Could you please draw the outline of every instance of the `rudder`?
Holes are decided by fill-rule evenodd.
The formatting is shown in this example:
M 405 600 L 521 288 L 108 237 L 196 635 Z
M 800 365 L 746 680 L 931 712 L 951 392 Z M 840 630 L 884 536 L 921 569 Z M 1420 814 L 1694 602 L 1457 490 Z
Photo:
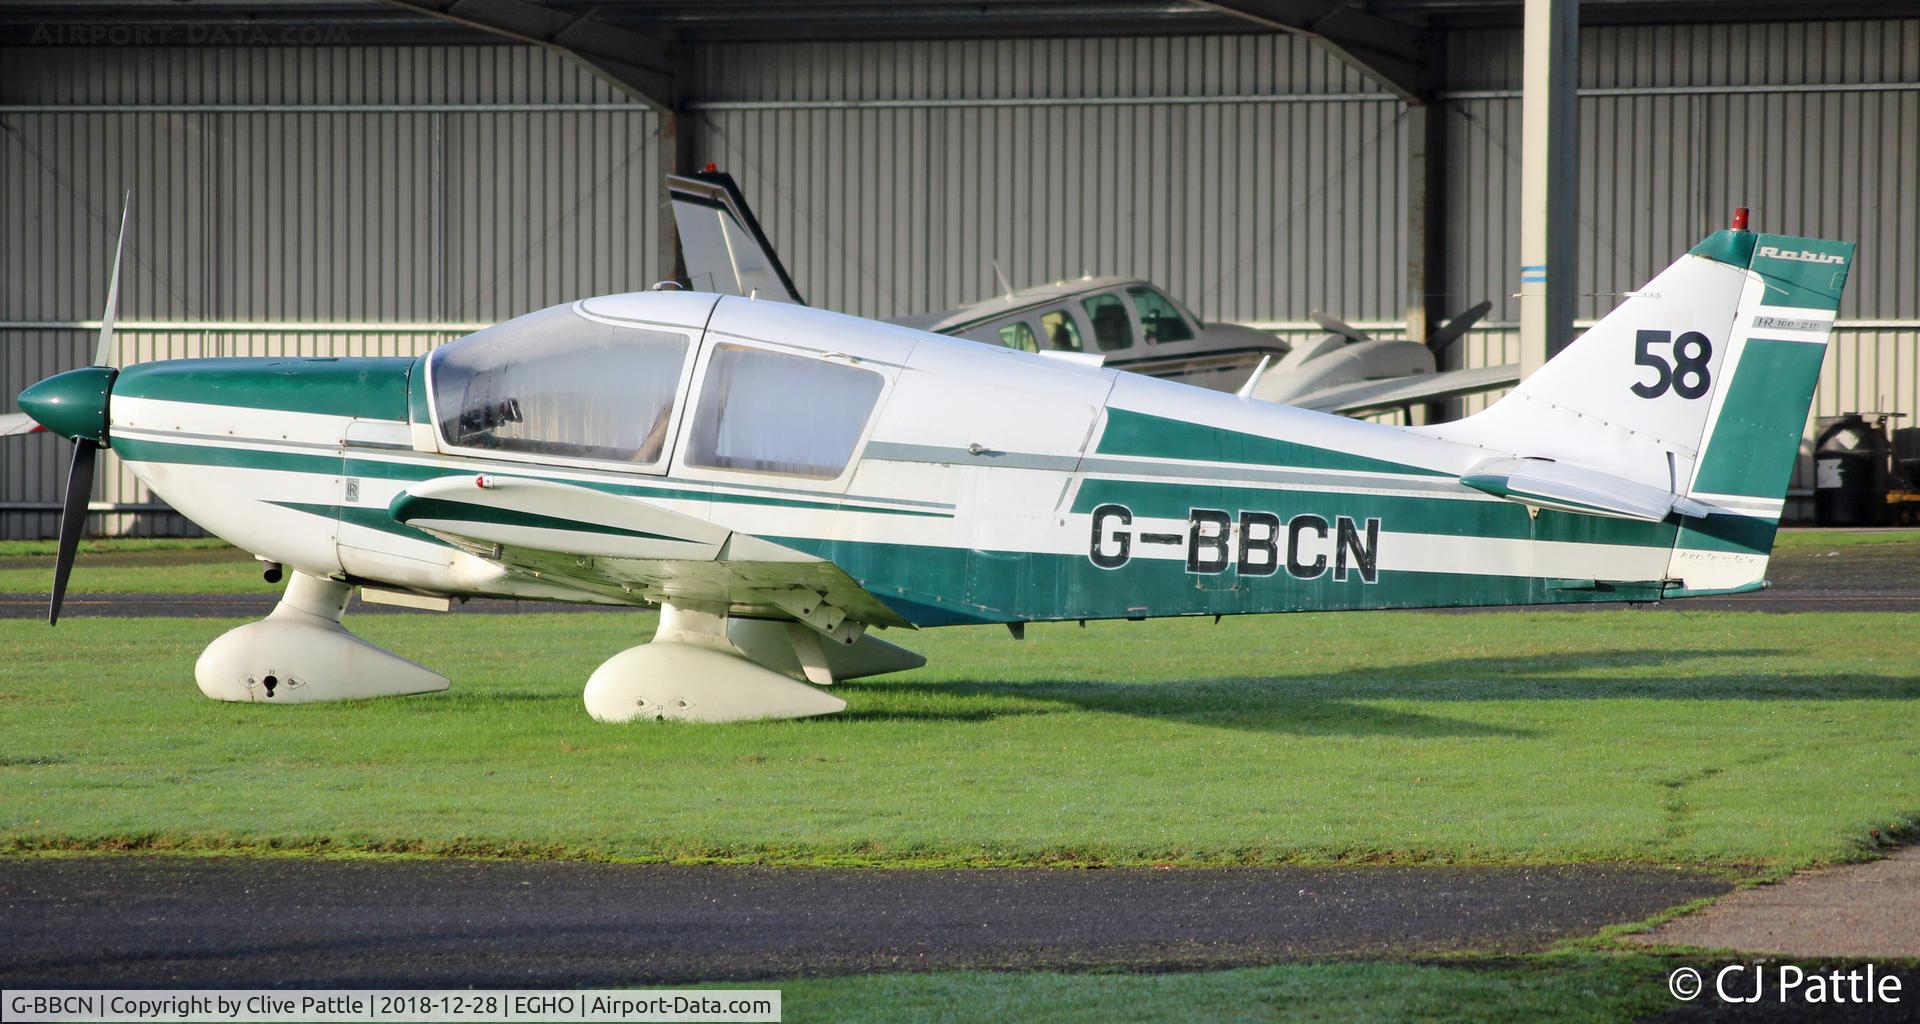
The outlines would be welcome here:
M 1728 351 L 1726 384 L 1714 396 L 1687 495 L 1717 510 L 1712 516 L 1682 521 L 1668 575 L 1685 580 L 1688 591 L 1742 590 L 1758 585 L 1764 578 L 1787 489 L 1855 248 L 1852 243 L 1788 236 L 1721 231 L 1697 248 L 1717 245 L 1725 258 L 1738 259 L 1744 250 L 1748 272 Z

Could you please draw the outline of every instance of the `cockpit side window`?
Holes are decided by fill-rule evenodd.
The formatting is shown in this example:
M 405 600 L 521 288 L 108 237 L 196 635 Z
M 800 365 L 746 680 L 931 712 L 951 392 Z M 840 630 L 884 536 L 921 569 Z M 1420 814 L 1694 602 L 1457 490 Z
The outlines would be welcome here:
M 1100 294 L 1082 300 L 1082 305 L 1088 315 L 1097 345 L 1103 351 L 1114 351 L 1129 348 L 1133 345 L 1132 325 L 1122 300 L 1115 294 Z
M 684 335 L 653 329 L 613 325 L 582 316 L 570 306 L 556 306 L 478 332 L 435 351 L 431 359 L 433 391 L 441 436 L 450 446 L 487 449 L 647 465 L 660 462 L 690 340 Z
M 1142 285 L 1133 285 L 1126 289 L 1140 319 L 1146 339 L 1149 343 L 1161 343 L 1191 340 L 1194 336 L 1191 328 L 1170 299 L 1152 288 Z
M 878 373 L 825 359 L 726 343 L 715 345 L 708 363 L 685 452 L 689 466 L 833 479 L 844 472 L 882 390 L 884 380 Z
M 1063 309 L 1056 309 L 1041 316 L 1040 321 L 1047 348 L 1060 351 L 1079 352 L 1083 350 L 1078 327 L 1070 311 Z
M 1031 353 L 1038 352 L 1038 343 L 1034 330 L 1026 321 L 1016 321 L 998 328 L 998 336 L 1003 346 L 1008 348 Z

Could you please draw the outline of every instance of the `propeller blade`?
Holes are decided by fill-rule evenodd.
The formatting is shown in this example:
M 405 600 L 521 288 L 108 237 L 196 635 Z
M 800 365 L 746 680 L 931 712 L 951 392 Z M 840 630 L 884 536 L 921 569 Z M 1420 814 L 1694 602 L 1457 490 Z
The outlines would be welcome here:
M 1471 329 L 1491 308 L 1492 304 L 1490 300 L 1483 300 L 1450 320 L 1435 331 L 1431 332 L 1426 340 L 1427 345 L 1437 358 L 1448 347 Z
M 100 445 L 89 439 L 77 439 L 70 468 L 61 521 L 52 594 L 49 609 L 49 625 L 57 623 L 90 501 L 95 462 Z
M 1374 340 L 1367 333 L 1323 312 L 1313 311 L 1309 317 L 1330 333 L 1344 337 L 1354 344 Z
M 0 415 L 0 437 L 12 435 L 23 435 L 42 431 L 46 429 L 25 413 L 11 413 Z
M 110 279 L 109 288 L 93 365 L 107 365 L 111 353 L 114 323 L 117 310 L 119 276 L 132 190 L 128 190 L 123 201 L 123 211 Z
M 50 626 L 57 624 L 90 503 L 96 460 L 102 442 L 86 437 L 76 437 L 64 499 L 48 618 Z M 131 189 L 123 197 L 123 209 L 93 366 L 106 366 L 112 353 L 114 322 L 117 313 L 120 273 L 131 200 Z M 105 438 L 103 411 L 100 438 Z M 104 387 L 100 397 L 104 408 Z

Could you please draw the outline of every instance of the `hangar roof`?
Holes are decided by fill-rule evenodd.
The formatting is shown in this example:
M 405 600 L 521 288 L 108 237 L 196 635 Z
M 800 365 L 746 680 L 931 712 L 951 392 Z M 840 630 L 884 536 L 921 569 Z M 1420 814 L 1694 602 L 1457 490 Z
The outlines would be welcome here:
M 540 5 L 576 18 L 690 42 L 915 38 L 1015 38 L 1047 36 L 1204 34 L 1271 31 L 1257 18 L 1346 9 L 1409 25 L 1442 28 L 1518 25 L 1525 0 L 1251 0 L 826 0 L 541 0 Z M 458 22 L 463 10 L 479 13 L 525 0 L 432 0 L 406 5 L 369 0 L 0 0 L 0 45 L 29 43 L 36 32 L 49 29 L 142 26 L 166 29 L 217 26 L 235 29 L 325 23 L 349 26 L 355 43 L 501 42 L 501 37 Z M 1581 0 L 1582 22 L 1598 24 L 1651 24 L 1714 21 L 1803 20 L 1809 16 L 1805 0 Z M 1821 19 L 1920 16 L 1920 0 L 1830 0 L 1819 9 Z M 285 37 L 267 32 L 265 46 Z M 411 7 L 445 9 L 444 16 Z M 84 42 L 83 34 L 58 36 Z
M 1422 102 L 1439 87 L 1442 61 L 1435 43 L 1437 29 L 1518 24 L 1525 10 L 1521 0 L 899 0 L 275 0 L 0 0 L 0 45 L 314 45 L 333 33 L 355 45 L 512 40 L 561 48 L 625 91 L 662 111 L 678 110 L 683 102 L 683 45 L 714 42 L 1063 37 L 1097 35 L 1159 36 L 1282 31 L 1308 37 L 1408 102 Z M 1582 0 L 1583 22 L 1635 24 L 1806 19 L 1805 0 Z M 1820 8 L 1821 18 L 1894 17 L 1920 12 L 1920 0 L 1827 0 Z

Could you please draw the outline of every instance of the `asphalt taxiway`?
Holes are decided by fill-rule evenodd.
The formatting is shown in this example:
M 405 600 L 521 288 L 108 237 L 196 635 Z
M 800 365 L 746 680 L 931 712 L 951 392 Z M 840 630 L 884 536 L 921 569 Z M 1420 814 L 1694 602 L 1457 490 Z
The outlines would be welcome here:
M 1732 888 L 1717 874 L 1642 866 L 923 870 L 624 865 L 562 862 L 374 861 L 127 855 L 0 858 L 0 982 L 9 988 L 84 986 L 538 987 L 672 983 L 944 968 L 1194 968 L 1334 957 L 1412 958 L 1461 952 L 1524 953 Z

